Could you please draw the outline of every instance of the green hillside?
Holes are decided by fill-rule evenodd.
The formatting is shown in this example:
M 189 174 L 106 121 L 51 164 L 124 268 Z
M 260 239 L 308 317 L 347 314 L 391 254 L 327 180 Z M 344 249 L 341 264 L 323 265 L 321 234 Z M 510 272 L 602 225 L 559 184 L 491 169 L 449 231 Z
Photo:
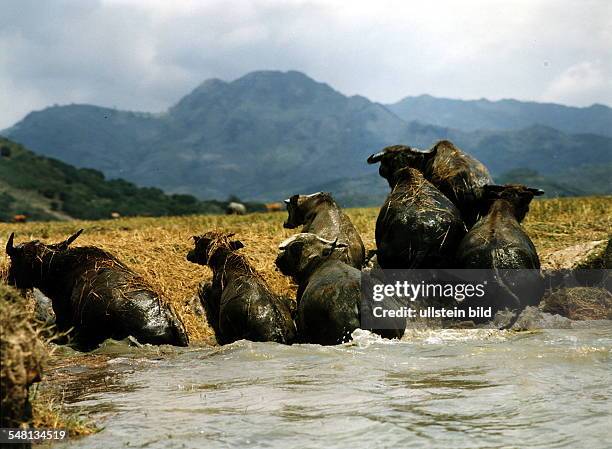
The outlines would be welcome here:
M 147 216 L 219 213 L 224 212 L 224 203 L 215 201 L 200 201 L 190 195 L 166 195 L 158 188 L 140 188 L 131 183 L 120 179 L 106 180 L 103 174 L 96 170 L 83 168 L 79 169 L 54 159 L 37 155 L 18 144 L 0 137 L 0 221 L 10 221 L 17 214 L 23 214 L 34 220 L 58 220 L 74 218 L 85 219 L 109 218 L 114 211 L 124 216 L 143 215 Z

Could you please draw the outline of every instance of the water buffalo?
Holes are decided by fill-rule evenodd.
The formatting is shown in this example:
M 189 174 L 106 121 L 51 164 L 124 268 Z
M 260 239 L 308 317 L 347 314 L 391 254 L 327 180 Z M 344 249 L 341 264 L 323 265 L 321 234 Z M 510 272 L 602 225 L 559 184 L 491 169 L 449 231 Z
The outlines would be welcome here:
M 361 268 L 365 261 L 365 250 L 361 237 L 348 216 L 342 212 L 340 208 L 329 193 L 318 192 L 310 195 L 294 195 L 285 201 L 288 213 L 288 217 L 283 226 L 291 230 L 303 224 L 302 233 L 313 233 L 327 240 L 337 240 L 348 245 L 348 260 L 351 265 L 357 268 Z
M 229 215 L 245 215 L 247 211 L 246 207 L 244 204 L 236 202 L 229 202 L 226 208 L 226 214 Z
M 195 248 L 188 253 L 187 260 L 197 264 L 209 266 L 213 272 L 213 281 L 201 290 L 201 300 L 209 323 L 213 329 L 219 344 L 227 344 L 240 339 L 255 341 L 272 341 L 288 344 L 295 339 L 295 327 L 291 315 L 290 306 L 287 300 L 272 293 L 268 285 L 263 278 L 251 265 L 244 255 L 236 251 L 245 246 L 239 240 L 231 240 L 232 234 L 213 231 L 194 237 Z
M 145 280 L 112 255 L 97 247 L 83 247 L 69 248 L 70 244 L 81 234 L 81 230 L 63 242 L 47 245 L 36 240 L 13 246 L 14 233 L 10 237 L 6 246 L 6 252 L 10 258 L 9 283 L 19 288 L 27 289 L 36 288 L 51 299 L 56 317 L 56 327 L 61 332 L 67 332 L 73 329 L 73 337 L 83 348 L 88 349 L 108 338 L 122 339 L 131 335 L 143 343 L 188 346 L 188 337 L 183 324 L 170 304 L 163 300 Z
M 452 267 L 457 246 L 465 234 L 466 230 L 459 211 L 452 202 L 430 183 L 418 170 L 411 168 L 404 168 L 397 171 L 390 177 L 395 183 L 379 213 L 376 225 L 377 260 L 380 267 L 386 269 L 431 268 L 445 268 Z
M 542 195 L 544 191 L 519 185 L 488 185 L 483 188 L 482 200 L 485 204 L 486 215 L 481 218 L 466 235 L 461 242 L 457 251 L 457 260 L 460 267 L 468 269 L 485 269 L 494 270 L 492 274 L 496 285 L 490 286 L 487 298 L 494 310 L 502 310 L 506 308 L 516 311 L 517 316 L 524 307 L 538 304 L 544 292 L 544 281 L 539 271 L 540 262 L 535 246 L 520 224 L 528 212 L 530 203 L 534 196 Z
M 271 203 L 266 203 L 265 206 L 267 212 L 282 212 L 283 208 L 283 204 L 279 202 L 275 202 Z
M 477 220 L 479 216 L 478 204 L 482 194 L 482 186 L 494 183 L 486 167 L 476 159 L 462 151 L 449 141 L 442 140 L 429 149 L 424 150 L 402 145 L 396 145 L 384 148 L 381 152 L 371 155 L 368 159 L 369 164 L 381 162 L 379 170 L 380 175 L 387 179 L 391 188 L 396 184 L 393 177 L 397 170 L 406 167 L 419 169 L 429 181 L 451 200 L 460 211 L 463 219 L 467 226 L 471 227 Z
M 297 298 L 298 306 L 296 323 L 300 342 L 328 345 L 339 344 L 349 340 L 353 331 L 360 327 L 361 275 L 359 270 L 345 263 L 347 244 L 327 240 L 311 233 L 301 233 L 291 237 L 280 244 L 276 265 L 283 274 L 293 277 L 299 286 Z

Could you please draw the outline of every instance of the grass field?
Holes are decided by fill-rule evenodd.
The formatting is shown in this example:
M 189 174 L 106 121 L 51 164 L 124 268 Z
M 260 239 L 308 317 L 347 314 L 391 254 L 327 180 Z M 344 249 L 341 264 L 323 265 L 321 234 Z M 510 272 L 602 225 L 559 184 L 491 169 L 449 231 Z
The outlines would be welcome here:
M 288 279 L 274 269 L 278 243 L 295 232 L 281 227 L 287 213 L 264 213 L 242 216 L 196 216 L 145 218 L 128 218 L 104 221 L 37 222 L 22 224 L 0 223 L 0 235 L 3 245 L 11 231 L 16 231 L 16 243 L 37 239 L 52 243 L 60 240 L 82 227 L 86 231 L 73 245 L 95 245 L 111 252 L 148 279 L 172 302 L 187 326 L 192 342 L 215 343 L 211 329 L 184 304 L 195 294 L 200 283 L 211 278 L 211 270 L 185 261 L 186 252 L 192 247 L 191 236 L 215 229 L 233 232 L 246 245 L 243 250 L 277 293 L 294 294 L 295 288 Z M 589 197 L 535 200 L 524 225 L 544 260 L 550 252 L 583 242 L 607 239 L 612 229 L 612 197 Z M 375 247 L 374 231 L 378 208 L 350 209 L 346 211 L 360 232 L 368 250 Z M 3 253 L 0 257 L 0 267 L 5 269 L 8 261 Z

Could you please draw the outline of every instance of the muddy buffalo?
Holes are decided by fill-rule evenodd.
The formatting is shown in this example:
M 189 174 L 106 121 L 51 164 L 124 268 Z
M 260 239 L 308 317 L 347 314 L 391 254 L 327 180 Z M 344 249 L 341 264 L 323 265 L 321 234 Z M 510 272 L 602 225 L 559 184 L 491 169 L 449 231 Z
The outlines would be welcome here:
M 544 292 L 544 281 L 539 271 L 540 262 L 535 246 L 520 224 L 528 212 L 530 203 L 535 196 L 544 194 L 542 190 L 530 188 L 520 185 L 509 185 L 503 186 L 491 185 L 484 187 L 482 200 L 485 204 L 483 209 L 487 212 L 473 227 L 463 239 L 457 251 L 457 260 L 460 267 L 468 269 L 485 269 L 492 270 L 496 285 L 489 287 L 488 299 L 494 310 L 501 310 L 505 308 L 518 312 L 528 305 L 538 305 Z
M 348 216 L 343 212 L 329 193 L 318 192 L 310 195 L 294 195 L 285 201 L 288 213 L 288 217 L 283 226 L 291 230 L 303 224 L 302 232 L 315 234 L 327 240 L 337 240 L 348 245 L 348 251 L 349 263 L 356 268 L 361 268 L 365 261 L 365 250 L 361 237 Z
M 392 189 L 394 185 L 393 175 L 399 169 L 407 167 L 415 168 L 421 171 L 427 179 L 452 201 L 459 210 L 466 225 L 470 228 L 477 220 L 480 212 L 478 207 L 484 185 L 494 183 L 486 167 L 478 160 L 462 151 L 449 141 L 442 140 L 429 149 L 424 150 L 402 145 L 396 145 L 384 148 L 381 152 L 371 155 L 368 159 L 369 164 L 381 162 L 379 170 L 380 175 L 388 180 Z
M 217 232 L 210 232 L 194 237 L 195 248 L 188 253 L 187 260 L 197 264 L 209 266 L 213 272 L 213 281 L 201 289 L 201 300 L 209 323 L 213 329 L 219 344 L 227 344 L 240 339 L 255 341 L 273 341 L 281 343 L 291 343 L 295 337 L 295 326 L 292 319 L 289 301 L 272 293 L 268 285 L 263 278 L 251 265 L 244 255 L 236 251 L 245 246 L 239 240 L 231 240 L 232 234 Z
M 296 323 L 300 342 L 328 345 L 340 344 L 351 339 L 352 332 L 360 326 L 360 312 L 361 291 L 360 287 L 361 275 L 359 270 L 347 264 L 347 244 L 327 240 L 311 233 L 301 233 L 291 237 L 280 244 L 276 264 L 282 273 L 292 277 L 299 286 L 297 297 L 298 308 Z
M 183 324 L 171 306 L 141 277 L 108 252 L 96 247 L 82 247 L 70 248 L 70 244 L 81 234 L 81 230 L 61 243 L 47 245 L 36 240 L 14 246 L 12 233 L 7 243 L 6 251 L 10 259 L 9 282 L 18 288 L 28 289 L 37 288 L 51 300 L 56 317 L 56 327 L 61 332 L 71 332 L 71 336 L 86 350 L 109 338 L 122 339 L 131 335 L 142 343 L 188 346 L 188 337 Z
M 412 168 L 403 168 L 388 176 L 394 181 L 393 187 L 379 213 L 376 225 L 377 263 L 384 269 L 433 268 L 447 268 L 453 266 L 456 249 L 466 231 L 459 211 L 452 202 L 425 178 L 420 171 Z

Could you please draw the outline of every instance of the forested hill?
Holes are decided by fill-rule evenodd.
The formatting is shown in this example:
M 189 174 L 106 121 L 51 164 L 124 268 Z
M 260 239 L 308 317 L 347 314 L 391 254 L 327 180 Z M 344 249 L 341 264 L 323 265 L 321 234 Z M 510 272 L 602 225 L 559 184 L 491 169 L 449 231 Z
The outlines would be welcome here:
M 77 168 L 57 160 L 37 155 L 20 145 L 4 138 L 0 138 L 0 221 L 11 221 L 16 214 L 25 214 L 30 219 L 40 220 L 69 219 L 73 218 L 90 219 L 110 218 L 112 211 L 124 216 L 139 215 L 148 215 L 153 216 L 210 213 L 224 213 L 225 203 L 214 201 L 201 201 L 190 195 L 167 195 L 158 188 L 140 188 L 129 182 L 120 179 L 106 180 L 102 173 L 94 169 Z

